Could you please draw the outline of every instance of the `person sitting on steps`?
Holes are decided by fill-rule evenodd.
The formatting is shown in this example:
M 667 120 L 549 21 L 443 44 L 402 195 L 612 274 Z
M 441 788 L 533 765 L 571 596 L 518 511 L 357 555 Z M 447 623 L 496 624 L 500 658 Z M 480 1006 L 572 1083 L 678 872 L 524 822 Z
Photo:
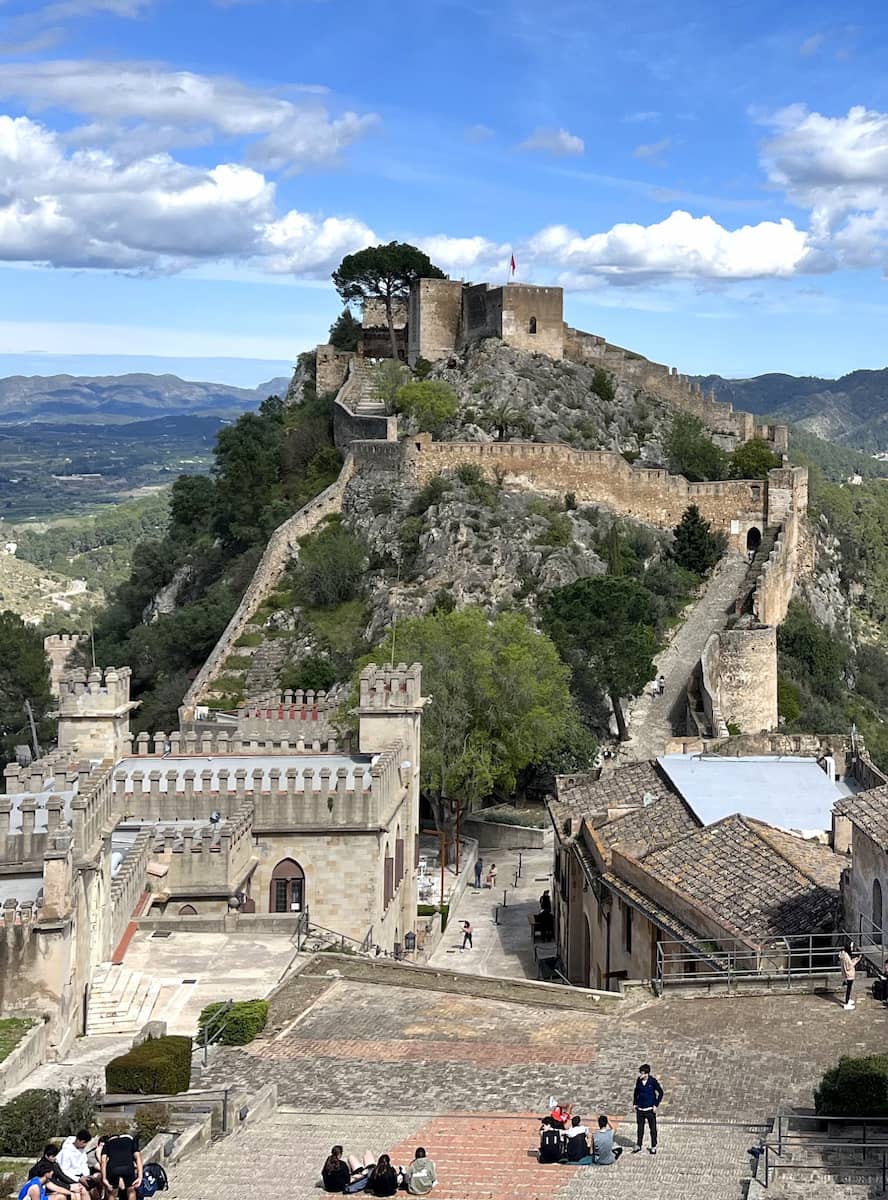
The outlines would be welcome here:
M 392 1165 L 388 1154 L 382 1154 L 370 1173 L 367 1188 L 377 1197 L 390 1197 L 395 1195 L 400 1185 L 401 1177 Z
M 436 1167 L 434 1161 L 428 1157 L 425 1147 L 418 1147 L 415 1151 L 414 1160 L 406 1169 L 403 1174 L 405 1187 L 408 1192 L 415 1195 L 427 1195 L 437 1183 Z
M 580 1165 L 591 1165 L 593 1161 L 592 1155 L 588 1140 L 588 1130 L 582 1123 L 579 1115 L 572 1116 L 571 1125 L 565 1130 L 565 1157 L 568 1163 Z

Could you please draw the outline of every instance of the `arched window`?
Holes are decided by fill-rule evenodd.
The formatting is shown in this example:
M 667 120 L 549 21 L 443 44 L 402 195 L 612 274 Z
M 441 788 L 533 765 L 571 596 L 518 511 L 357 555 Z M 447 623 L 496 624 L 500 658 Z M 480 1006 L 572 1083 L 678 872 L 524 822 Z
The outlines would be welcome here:
M 874 927 L 873 934 L 874 940 L 878 943 L 882 943 L 883 911 L 882 891 L 880 882 L 877 878 L 873 883 L 872 896 L 872 922 Z
M 530 316 L 528 324 L 528 330 L 529 334 L 533 335 L 537 335 L 537 318 L 534 316 Z
M 196 908 L 190 904 L 185 904 L 179 909 L 178 916 L 196 916 L 197 912 Z
M 273 913 L 298 913 L 302 911 L 305 903 L 305 877 L 302 868 L 292 858 L 286 858 L 277 864 L 272 873 L 269 901 L 269 911 Z

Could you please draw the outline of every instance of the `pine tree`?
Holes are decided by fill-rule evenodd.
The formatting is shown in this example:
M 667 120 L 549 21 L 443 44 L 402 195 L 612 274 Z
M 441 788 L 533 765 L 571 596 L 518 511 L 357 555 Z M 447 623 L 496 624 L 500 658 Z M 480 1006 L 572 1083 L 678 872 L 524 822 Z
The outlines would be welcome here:
M 726 536 L 722 533 L 712 533 L 710 522 L 704 519 L 696 505 L 692 504 L 684 511 L 680 524 L 673 529 L 675 539 L 672 550 L 673 557 L 680 566 L 701 576 L 706 574 L 722 556 L 726 547 Z

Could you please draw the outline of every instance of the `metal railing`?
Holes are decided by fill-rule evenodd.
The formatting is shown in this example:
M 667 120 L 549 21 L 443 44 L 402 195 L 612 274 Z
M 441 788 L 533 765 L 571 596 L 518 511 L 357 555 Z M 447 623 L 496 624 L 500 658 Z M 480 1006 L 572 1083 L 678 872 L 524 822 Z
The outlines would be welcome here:
M 230 1020 L 230 1015 L 233 1005 L 233 1000 L 229 999 L 222 1006 L 207 1022 L 199 1031 L 197 1039 L 198 1044 L 202 1049 L 203 1067 L 208 1064 L 208 1046 L 217 1040 Z
M 722 982 L 728 990 L 746 980 L 765 979 L 790 985 L 794 980 L 838 973 L 838 952 L 846 939 L 854 940 L 861 955 L 873 954 L 875 946 L 882 953 L 881 930 L 873 934 L 862 931 L 855 936 L 838 931 L 828 933 L 816 932 L 774 938 L 761 945 L 740 939 L 723 938 L 710 940 L 660 941 L 656 949 L 656 983 L 659 990 L 675 985 L 694 983 L 702 985 Z
M 753 1175 L 766 1190 L 779 1172 L 804 1171 L 820 1171 L 827 1174 L 855 1173 L 864 1176 L 867 1181 L 879 1180 L 881 1194 L 888 1192 L 888 1118 L 791 1114 L 777 1116 L 770 1132 L 761 1140 Z M 851 1138 L 837 1137 L 836 1126 L 851 1130 Z M 825 1130 L 812 1129 L 811 1126 L 826 1126 Z M 881 1139 L 874 1137 L 878 1133 L 882 1134 Z

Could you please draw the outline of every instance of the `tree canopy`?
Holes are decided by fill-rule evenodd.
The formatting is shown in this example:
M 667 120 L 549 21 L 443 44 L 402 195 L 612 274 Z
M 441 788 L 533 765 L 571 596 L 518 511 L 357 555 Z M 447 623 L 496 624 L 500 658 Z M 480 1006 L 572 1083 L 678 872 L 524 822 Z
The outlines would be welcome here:
M 366 299 L 381 299 L 385 306 L 393 359 L 398 357 L 393 318 L 393 304 L 406 300 L 412 283 L 419 278 L 445 278 L 444 272 L 434 265 L 425 253 L 410 244 L 393 242 L 366 248 L 345 257 L 332 276 L 337 292 L 346 304 L 355 301 L 363 303 Z
M 395 398 L 395 410 L 418 422 L 421 429 L 437 436 L 446 424 L 455 416 L 458 409 L 458 399 L 454 390 L 445 382 L 438 380 L 415 380 L 399 388 Z
M 362 327 L 360 321 L 354 316 L 349 308 L 346 306 L 330 327 L 328 337 L 329 344 L 333 345 L 337 350 L 345 352 L 353 352 L 357 350 Z
M 731 457 L 729 467 L 729 477 L 736 479 L 764 479 L 769 471 L 782 465 L 781 460 L 763 439 L 754 438 L 735 449 Z
M 675 538 L 672 552 L 677 563 L 683 568 L 700 576 L 705 575 L 724 554 L 726 547 L 726 536 L 720 532 L 712 532 L 710 523 L 703 518 L 697 505 L 691 503 L 683 514 L 680 523 L 673 530 Z
M 49 730 L 45 717 L 51 706 L 49 663 L 45 654 L 42 636 L 35 627 L 27 625 L 18 615 L 10 611 L 2 611 L 0 615 L 0 765 L 12 759 L 17 744 L 31 744 L 31 735 L 25 707 L 25 700 L 30 702 L 40 739 L 47 739 Z
M 561 747 L 576 722 L 576 713 L 568 687 L 569 673 L 548 636 L 535 631 L 525 613 L 501 612 L 491 622 L 480 608 L 471 607 L 407 620 L 361 663 L 389 661 L 394 636 L 396 659 L 422 663 L 424 692 L 433 699 L 423 714 L 421 784 L 440 828 L 450 828 L 450 800 L 468 808 L 495 792 L 509 796 L 521 771 Z
M 666 443 L 669 469 L 672 473 L 682 475 L 692 482 L 723 479 L 727 471 L 728 460 L 726 455 L 708 436 L 701 421 L 693 414 L 680 412 L 675 415 Z
M 658 648 L 655 607 L 650 592 L 636 580 L 625 577 L 600 576 L 584 578 L 552 592 L 543 605 L 543 624 L 563 658 L 573 670 L 575 689 L 581 692 L 596 688 L 610 699 L 621 738 L 626 734 L 620 698 L 637 694 L 654 674 L 653 657 Z

